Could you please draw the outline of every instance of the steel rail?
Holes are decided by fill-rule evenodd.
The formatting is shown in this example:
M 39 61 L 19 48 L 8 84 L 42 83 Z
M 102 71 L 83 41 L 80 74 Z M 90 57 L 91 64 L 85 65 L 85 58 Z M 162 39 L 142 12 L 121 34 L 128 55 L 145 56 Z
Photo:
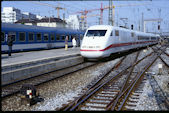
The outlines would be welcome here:
M 66 111 L 70 109 L 71 109 L 71 107 L 75 105 L 84 98 L 85 98 L 86 94 L 87 96 L 88 94 L 89 93 L 95 89 L 95 88 L 99 87 L 99 83 L 113 70 L 119 67 L 119 65 L 123 62 L 126 57 L 127 56 L 124 57 L 110 69 L 106 74 L 96 81 L 96 83 L 94 84 L 89 88 L 88 89 L 85 93 L 74 101 L 69 105 L 64 106 L 60 109 L 58 110 L 62 110 Z
M 132 93 L 135 87 L 136 89 L 136 85 L 139 85 L 136 83 L 140 82 L 140 80 L 143 76 L 146 71 L 151 67 L 153 63 L 157 60 L 158 56 L 155 58 L 153 59 L 155 60 L 151 61 L 153 62 L 145 66 L 144 72 L 143 70 L 134 82 L 133 80 L 134 83 L 130 85 L 132 86 L 128 87 L 130 88 L 125 97 L 124 98 L 123 102 L 122 103 L 118 109 L 117 110 L 117 111 L 122 110 L 129 97 L 131 93 L 131 91 Z M 114 111 L 114 108 L 113 109 Z
M 165 65 L 165 66 L 169 68 L 169 64 L 165 63 L 167 62 L 165 61 L 164 60 L 160 55 L 159 57 L 161 60 Z
M 153 65 L 154 62 L 157 60 L 157 58 L 159 58 L 163 51 L 160 54 L 157 55 L 157 57 L 155 57 L 151 64 L 146 65 L 144 71 L 138 76 L 137 80 L 135 80 L 135 82 L 133 81 L 135 83 L 131 84 L 126 90 L 127 91 L 127 89 L 129 89 L 129 91 L 127 92 L 127 95 L 125 97 L 121 105 L 120 105 L 120 107 L 117 109 L 119 111 L 119 110 L 122 110 L 126 102 L 127 102 L 127 100 L 128 100 L 129 96 L 134 89 L 134 87 L 135 87 L 136 83 L 138 83 L 138 81 L 140 82 L 140 78 L 143 78 L 144 76 L 144 73 Z M 115 106 L 117 107 L 117 104 L 115 106 L 113 106 L 111 110 L 115 110 Z M 125 92 L 124 92 L 120 95 L 120 97 L 124 95 Z M 132 85 L 132 86 L 131 85 Z M 130 87 L 131 87 L 131 88 Z M 130 89 L 129 88 L 130 88 Z
M 73 106 L 70 106 L 67 108 L 63 110 L 65 111 L 69 110 L 72 111 L 76 109 L 77 109 L 78 106 L 84 102 L 95 93 L 101 88 L 105 85 L 107 84 L 118 77 L 128 69 L 131 68 L 131 67 L 136 65 L 144 59 L 147 58 L 147 57 L 152 55 L 153 53 L 152 51 L 151 53 L 144 57 L 138 61 L 134 63 L 134 64 L 129 66 L 116 75 L 115 75 L 111 78 L 107 80 L 107 81 L 102 84 L 98 84 L 96 87 L 89 91 L 86 91 L 88 92 L 84 94 L 88 96 L 84 96 L 80 101 L 76 103 L 76 105 L 73 104 Z
M 79 64 L 66 68 L 65 68 L 62 70 L 61 69 L 56 71 L 49 72 L 44 74 L 42 74 L 38 76 L 23 80 L 19 82 L 5 86 L 1 88 L 1 95 L 2 99 L 3 99 L 9 96 L 19 93 L 21 86 L 26 83 L 33 84 L 31 85 L 37 86 L 43 83 L 45 83 L 57 78 L 59 78 L 59 77 L 52 74 L 53 73 L 60 71 L 66 70 L 64 71 L 65 73 L 61 74 L 63 75 L 59 75 L 62 76 L 72 73 L 73 73 L 80 70 L 91 66 L 97 64 L 95 63 L 84 63 L 84 62 Z M 65 71 L 70 68 L 74 68 L 74 70 L 69 71 L 71 72 L 67 71 Z M 81 65 L 83 65 L 85 66 L 81 68 Z M 87 65 L 84 65 L 85 64 Z
M 126 87 L 128 83 L 129 85 L 128 81 L 132 73 L 135 66 L 134 64 L 131 68 L 130 73 L 128 73 L 126 78 L 123 84 L 121 89 L 120 90 L 119 94 L 121 94 L 124 90 Z M 107 106 L 107 110 L 110 110 L 113 104 L 115 104 L 116 105 L 120 97 L 117 95 Z M 140 53 L 140 50 L 137 54 L 133 64 L 136 62 Z

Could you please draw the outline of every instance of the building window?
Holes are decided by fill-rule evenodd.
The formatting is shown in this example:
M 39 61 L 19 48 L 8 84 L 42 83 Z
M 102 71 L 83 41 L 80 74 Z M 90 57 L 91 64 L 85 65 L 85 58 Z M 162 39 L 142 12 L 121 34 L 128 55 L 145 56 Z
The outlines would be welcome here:
M 30 41 L 34 41 L 34 34 L 33 33 L 29 33 L 29 37 L 28 40 Z
M 48 41 L 49 39 L 48 34 L 44 34 L 44 41 Z
M 19 41 L 25 41 L 25 34 L 26 33 L 23 32 L 19 33 Z
M 115 30 L 115 36 L 119 36 L 119 31 L 117 30 Z
M 42 39 L 41 34 L 39 33 L 36 34 L 37 40 L 37 41 L 41 41 Z
M 54 41 L 55 39 L 54 34 L 51 34 L 51 41 Z

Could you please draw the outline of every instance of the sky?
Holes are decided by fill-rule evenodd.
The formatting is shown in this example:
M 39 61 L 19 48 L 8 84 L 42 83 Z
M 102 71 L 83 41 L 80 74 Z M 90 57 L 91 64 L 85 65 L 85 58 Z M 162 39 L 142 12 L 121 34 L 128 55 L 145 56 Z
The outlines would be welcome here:
M 139 30 L 139 26 L 143 27 L 142 26 L 141 21 L 142 23 L 142 16 L 143 16 L 145 20 L 148 19 L 154 19 L 161 18 L 163 19 L 161 23 L 155 22 L 147 22 L 146 25 L 146 31 L 151 32 L 158 32 L 158 24 L 162 25 L 160 27 L 162 32 L 169 32 L 169 0 L 112 0 L 115 7 L 115 16 L 114 18 L 115 22 L 115 26 L 124 26 L 127 22 L 126 26 L 130 28 L 131 24 L 133 24 L 135 30 Z M 2 1 L 1 4 L 1 12 L 4 6 L 5 7 L 13 7 L 17 8 L 21 10 L 21 12 L 28 12 L 42 16 L 48 16 L 46 17 L 52 16 L 56 17 L 57 13 L 57 9 L 56 11 L 54 7 L 58 7 L 57 6 L 65 8 L 65 10 L 60 10 L 60 17 L 63 18 L 63 13 L 65 13 L 65 17 L 68 18 L 68 16 L 72 14 L 76 14 L 80 16 L 81 14 L 76 12 L 87 10 L 98 9 L 101 7 L 101 2 L 104 6 L 102 7 L 109 6 L 109 1 L 107 0 L 98 0 L 92 1 L 86 0 L 78 0 L 72 1 L 74 0 L 67 1 L 69 0 L 63 1 L 65 0 L 57 1 L 59 0 L 55 1 Z M 100 16 L 91 16 L 94 15 L 98 15 L 100 14 L 100 10 L 96 10 L 91 12 L 87 14 L 89 17 L 87 17 L 87 22 L 89 26 L 98 24 Z M 103 24 L 108 24 L 108 9 L 103 10 Z M 46 3 L 51 5 L 51 7 L 50 7 L 46 5 L 42 5 L 39 3 Z M 125 20 L 121 18 L 123 18 L 128 18 Z M 124 5 L 121 8 L 120 5 Z

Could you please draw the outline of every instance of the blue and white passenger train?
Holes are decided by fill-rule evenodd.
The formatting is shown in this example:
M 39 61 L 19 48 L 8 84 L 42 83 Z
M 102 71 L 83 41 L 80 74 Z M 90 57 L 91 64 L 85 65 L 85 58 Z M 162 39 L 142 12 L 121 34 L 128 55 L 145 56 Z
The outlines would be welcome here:
M 72 37 L 76 37 L 78 47 L 79 45 L 80 47 L 80 41 L 82 38 L 85 32 L 86 31 L 75 30 L 63 28 L 44 27 L 37 26 L 23 25 L 16 24 L 2 23 L 1 26 L 1 53 L 5 53 L 8 51 L 8 47 L 6 38 L 8 35 L 12 35 L 12 37 L 14 40 L 12 48 L 13 52 L 22 51 L 26 51 L 43 49 L 60 48 L 64 47 L 65 45 L 65 37 L 67 36 L 69 37 L 68 46 L 72 46 Z
M 125 51 L 132 49 L 143 47 L 151 45 L 158 43 L 159 37 L 159 35 L 158 35 L 147 33 L 131 30 L 123 28 L 111 26 L 109 25 L 94 25 L 96 26 L 92 26 L 87 29 L 81 44 L 80 52 L 83 57 L 91 59 L 94 58 L 101 58 L 110 56 L 113 52 L 114 53 Z

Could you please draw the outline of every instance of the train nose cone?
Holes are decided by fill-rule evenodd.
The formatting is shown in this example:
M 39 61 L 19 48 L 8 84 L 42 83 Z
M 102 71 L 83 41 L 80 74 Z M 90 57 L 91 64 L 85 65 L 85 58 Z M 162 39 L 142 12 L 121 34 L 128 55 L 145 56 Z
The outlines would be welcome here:
M 103 53 L 98 51 L 80 51 L 81 56 L 88 58 L 101 58 L 103 55 Z

